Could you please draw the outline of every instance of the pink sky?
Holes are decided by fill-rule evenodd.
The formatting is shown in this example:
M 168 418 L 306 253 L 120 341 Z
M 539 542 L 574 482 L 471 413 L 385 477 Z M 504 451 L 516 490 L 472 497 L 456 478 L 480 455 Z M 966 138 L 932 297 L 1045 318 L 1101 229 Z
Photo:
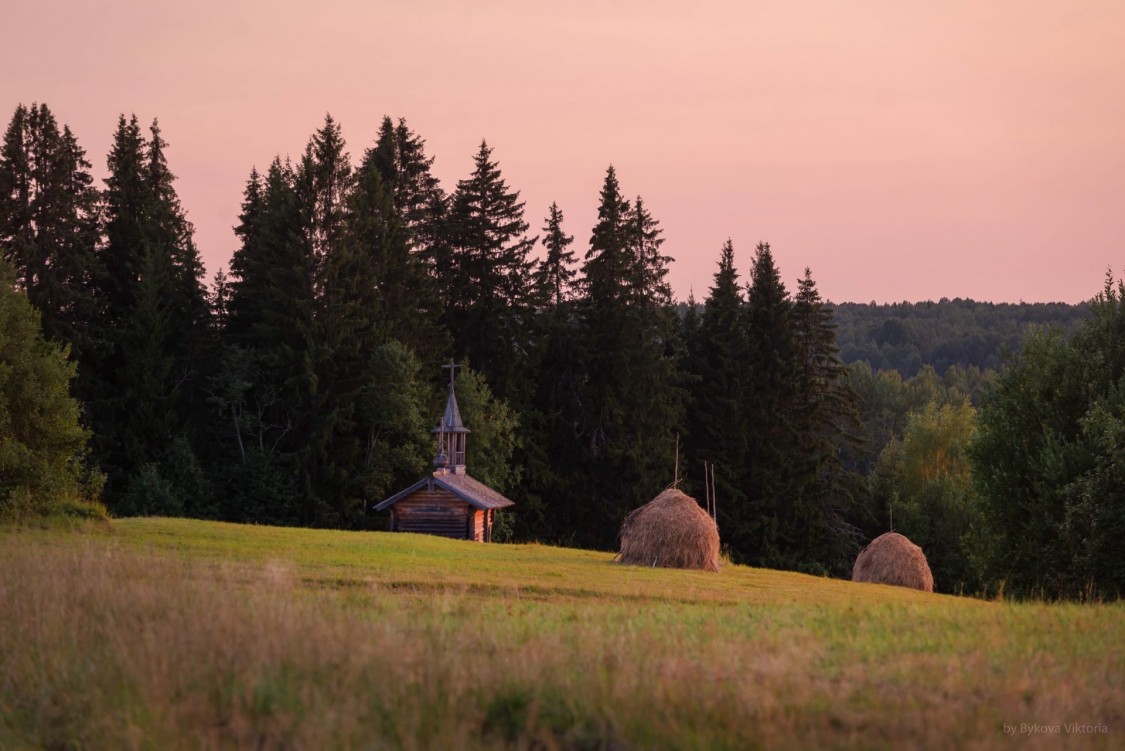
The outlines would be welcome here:
M 342 124 L 354 160 L 371 144 L 383 114 L 404 118 L 423 137 L 446 190 L 468 174 L 479 139 L 487 138 L 509 184 L 522 192 L 533 229 L 541 227 L 550 201 L 557 201 L 584 252 L 606 166 L 612 161 L 627 194 L 641 194 L 664 228 L 677 296 L 705 298 L 722 242 L 731 236 L 744 275 L 757 241 L 769 241 L 789 287 L 808 264 L 827 299 L 868 302 L 966 297 L 997 301 L 1080 301 L 1100 289 L 1107 266 L 1119 275 L 1125 265 L 1125 2 L 1019 0 L 790 2 L 621 0 L 615 2 L 363 1 L 198 0 L 178 3 L 130 0 L 3 0 L 0 10 L 0 117 L 6 125 L 17 103 L 44 102 L 75 131 L 101 178 L 118 113 L 160 118 L 177 184 L 210 273 L 229 260 L 241 193 L 251 166 L 265 167 L 276 153 L 298 155 L 328 111 Z

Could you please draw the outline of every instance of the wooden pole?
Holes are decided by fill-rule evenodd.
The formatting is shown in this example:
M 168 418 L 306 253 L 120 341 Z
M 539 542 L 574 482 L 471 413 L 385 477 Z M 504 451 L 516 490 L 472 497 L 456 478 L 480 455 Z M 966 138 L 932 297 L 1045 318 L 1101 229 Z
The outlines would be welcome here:
M 710 512 L 713 519 L 715 510 L 715 493 L 713 469 L 715 464 L 709 463 L 707 471 L 708 473 L 709 501 Z
M 675 452 L 675 464 L 673 488 L 678 487 L 679 479 L 679 459 L 680 435 L 677 431 L 676 437 Z
M 715 491 L 714 484 L 713 463 L 705 461 L 704 466 L 705 493 L 706 499 L 706 506 L 708 515 L 714 518 L 715 511 L 714 507 Z
M 710 514 L 710 493 L 709 480 L 706 460 L 703 461 L 705 492 L 705 502 L 707 513 Z
M 711 462 L 711 517 L 715 524 L 719 524 L 719 496 L 714 486 L 714 462 Z

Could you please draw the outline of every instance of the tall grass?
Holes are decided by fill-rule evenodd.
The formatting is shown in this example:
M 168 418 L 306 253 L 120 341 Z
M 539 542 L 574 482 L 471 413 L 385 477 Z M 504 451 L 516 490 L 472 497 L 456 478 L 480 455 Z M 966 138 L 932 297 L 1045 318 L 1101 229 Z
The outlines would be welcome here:
M 609 565 L 603 556 L 558 549 L 491 546 L 372 533 L 359 535 L 181 522 L 114 523 L 115 533 L 0 532 L 0 748 L 403 748 L 702 748 L 1055 747 L 1059 736 L 1005 737 L 1003 724 L 1097 723 L 1108 733 L 1066 737 L 1072 745 L 1119 747 L 1125 728 L 1125 610 L 1119 605 L 1090 606 L 988 603 L 730 567 L 696 587 L 690 575 Z M 750 579 L 763 582 L 757 599 L 738 597 Z M 243 536 L 241 548 L 212 544 L 225 535 Z M 395 561 L 416 549 L 416 571 Z

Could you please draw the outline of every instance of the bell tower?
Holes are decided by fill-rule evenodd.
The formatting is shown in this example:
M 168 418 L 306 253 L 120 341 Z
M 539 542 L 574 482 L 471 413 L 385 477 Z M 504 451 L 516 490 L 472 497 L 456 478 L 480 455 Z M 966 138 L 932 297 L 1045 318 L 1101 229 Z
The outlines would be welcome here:
M 442 367 L 450 370 L 449 383 L 449 390 L 445 409 L 439 424 L 433 431 L 438 437 L 437 455 L 434 461 L 435 467 L 435 475 L 453 474 L 460 475 L 466 474 L 466 441 L 469 431 L 462 422 L 455 394 L 455 370 L 458 366 L 452 360 Z

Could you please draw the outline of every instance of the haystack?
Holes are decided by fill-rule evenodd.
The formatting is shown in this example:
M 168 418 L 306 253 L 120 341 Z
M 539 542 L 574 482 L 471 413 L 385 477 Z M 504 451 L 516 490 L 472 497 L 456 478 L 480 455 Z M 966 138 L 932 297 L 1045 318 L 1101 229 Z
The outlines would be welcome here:
M 620 551 L 617 558 L 622 563 L 655 567 L 666 567 L 718 571 L 720 544 L 717 525 L 695 500 L 675 488 L 664 491 L 649 503 L 630 512 L 623 522 L 620 535 Z
M 859 553 L 853 568 L 852 581 L 879 583 L 907 587 L 929 592 L 933 592 L 933 579 L 932 574 L 922 550 L 903 535 L 891 531 L 878 537 Z

